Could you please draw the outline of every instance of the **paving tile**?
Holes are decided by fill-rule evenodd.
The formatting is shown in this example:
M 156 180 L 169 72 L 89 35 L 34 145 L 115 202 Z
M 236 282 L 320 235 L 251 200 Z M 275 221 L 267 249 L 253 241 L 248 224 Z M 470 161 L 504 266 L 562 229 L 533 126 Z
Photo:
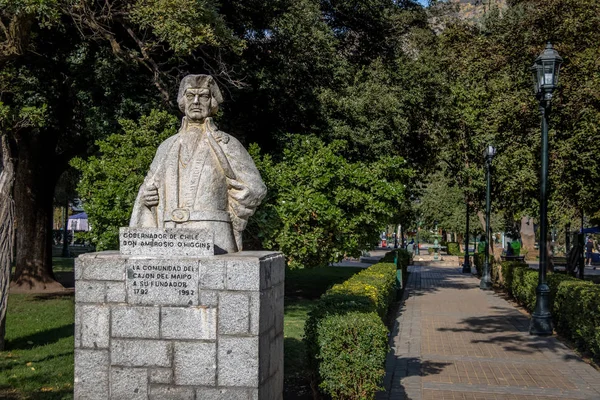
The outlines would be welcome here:
M 528 335 L 529 317 L 492 291 L 480 291 L 478 279 L 469 274 L 462 274 L 461 269 L 453 266 L 418 265 L 409 267 L 409 280 L 390 340 L 391 350 L 386 363 L 385 390 L 377 395 L 378 400 L 410 399 L 415 400 L 443 400 L 447 399 L 478 400 L 547 400 L 570 399 L 600 399 L 600 374 L 555 338 L 539 338 Z

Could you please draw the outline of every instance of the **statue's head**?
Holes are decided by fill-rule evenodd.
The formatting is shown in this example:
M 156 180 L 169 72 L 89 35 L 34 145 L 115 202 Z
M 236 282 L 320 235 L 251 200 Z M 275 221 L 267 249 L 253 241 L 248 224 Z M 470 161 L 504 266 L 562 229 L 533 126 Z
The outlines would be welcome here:
M 209 75 L 187 75 L 181 80 L 177 99 L 180 110 L 192 121 L 201 121 L 217 113 L 219 104 L 223 101 L 222 95 L 214 79 Z

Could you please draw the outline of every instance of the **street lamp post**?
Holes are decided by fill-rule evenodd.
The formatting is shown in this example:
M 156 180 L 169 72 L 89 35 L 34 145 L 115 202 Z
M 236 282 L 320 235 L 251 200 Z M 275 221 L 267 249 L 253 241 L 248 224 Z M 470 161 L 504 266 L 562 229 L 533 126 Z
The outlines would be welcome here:
M 538 281 L 538 285 L 536 289 L 536 303 L 530 325 L 530 335 L 552 335 L 552 326 L 549 302 L 549 287 L 546 282 L 547 260 L 547 208 L 548 154 L 548 119 L 553 91 L 557 87 L 559 70 L 562 59 L 549 41 L 545 49 L 535 61 L 532 70 L 534 77 L 534 90 L 540 105 L 542 135 L 541 146 L 540 209 L 540 235 Z
M 480 283 L 480 289 L 485 290 L 492 290 L 492 285 L 490 273 L 489 255 L 490 237 L 490 218 L 491 188 L 491 175 L 490 171 L 493 157 L 496 153 L 496 149 L 492 145 L 488 145 L 484 151 L 484 155 L 486 163 L 486 174 L 487 178 L 486 193 L 486 229 L 485 238 L 486 242 L 485 251 L 485 257 L 482 276 Z
M 467 200 L 466 205 L 466 224 L 465 245 L 465 254 L 463 266 L 462 271 L 464 273 L 471 273 L 471 269 L 468 249 L 469 243 L 469 205 Z

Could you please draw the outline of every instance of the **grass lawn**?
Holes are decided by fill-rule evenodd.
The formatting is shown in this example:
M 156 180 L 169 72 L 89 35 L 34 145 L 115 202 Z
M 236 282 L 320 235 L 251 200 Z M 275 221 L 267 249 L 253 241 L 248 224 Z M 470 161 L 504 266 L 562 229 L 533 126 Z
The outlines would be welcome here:
M 6 338 L 7 342 L 5 351 L 0 352 L 0 399 L 19 400 L 29 399 L 36 400 L 56 400 L 73 399 L 74 300 L 72 295 L 43 295 L 11 294 L 9 298 Z M 326 267 L 326 268 L 286 271 L 286 289 L 284 327 L 285 387 L 287 399 L 311 399 L 308 381 L 304 345 L 302 341 L 305 321 L 313 303 L 333 284 L 342 282 L 362 269 L 359 268 Z M 53 258 L 57 278 L 61 274 L 72 274 L 73 266 L 73 259 Z
M 306 362 L 305 347 L 302 341 L 304 333 L 304 325 L 314 302 L 333 284 L 343 282 L 362 268 L 325 267 L 321 268 L 286 271 L 285 288 L 286 293 L 285 302 L 284 327 L 284 399 L 312 399 Z
M 74 304 L 72 295 L 56 296 L 14 294 L 9 296 L 6 336 L 6 350 L 0 353 L 0 399 L 23 399 L 60 400 L 73 398 L 73 359 L 74 333 L 73 324 Z

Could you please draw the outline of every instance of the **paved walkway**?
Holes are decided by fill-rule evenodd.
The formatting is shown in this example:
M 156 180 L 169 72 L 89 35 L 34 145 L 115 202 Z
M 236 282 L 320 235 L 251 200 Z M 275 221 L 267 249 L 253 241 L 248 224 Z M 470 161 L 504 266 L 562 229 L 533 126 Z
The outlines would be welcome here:
M 584 362 L 563 344 L 554 338 L 533 337 L 528 334 L 529 318 L 492 291 L 483 291 L 478 288 L 479 280 L 469 274 L 463 274 L 458 266 L 411 266 L 407 287 L 392 335 L 392 349 L 386 363 L 385 393 L 378 393 L 377 400 L 446 400 L 450 399 L 495 400 L 517 400 L 600 399 L 600 373 Z

